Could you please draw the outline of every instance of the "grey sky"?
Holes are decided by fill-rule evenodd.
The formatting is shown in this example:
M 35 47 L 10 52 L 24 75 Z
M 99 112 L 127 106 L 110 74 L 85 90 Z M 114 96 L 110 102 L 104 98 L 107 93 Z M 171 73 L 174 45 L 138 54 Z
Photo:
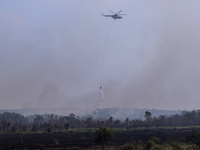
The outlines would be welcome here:
M 105 52 L 103 71 L 103 91 L 106 97 L 99 107 L 127 107 L 146 108 L 169 109 L 198 109 L 200 104 L 199 97 L 200 81 L 199 77 L 200 73 L 199 59 L 200 55 L 199 51 L 200 47 L 199 41 L 200 37 L 200 9 L 199 11 L 200 2 L 194 0 L 188 1 L 184 0 L 170 1 L 166 0 L 162 1 L 155 0 L 151 1 L 139 0 L 141 1 L 127 0 L 122 1 L 116 0 L 103 0 L 99 1 L 89 0 L 19 0 L 0 0 L 0 98 L 1 104 L 0 109 L 20 108 L 31 107 L 59 107 L 65 105 L 76 107 L 80 106 L 79 100 L 70 97 L 92 94 L 92 99 L 97 92 L 97 99 L 99 99 L 99 89 L 101 77 L 100 71 L 103 50 L 109 30 L 113 22 L 112 18 L 101 17 L 101 13 L 110 14 L 109 10 L 116 12 L 122 9 L 127 15 L 120 20 L 116 20 L 109 37 Z M 77 105 L 72 104 L 73 99 Z M 87 101 L 83 100 L 86 106 Z M 90 99 L 87 103 L 92 103 Z

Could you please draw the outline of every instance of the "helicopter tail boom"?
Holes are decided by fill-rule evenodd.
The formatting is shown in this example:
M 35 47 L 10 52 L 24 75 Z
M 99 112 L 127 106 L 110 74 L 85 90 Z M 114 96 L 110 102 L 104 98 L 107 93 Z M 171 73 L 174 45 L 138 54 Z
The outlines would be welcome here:
M 106 15 L 102 14 L 102 16 L 107 17 L 112 17 L 114 15 Z

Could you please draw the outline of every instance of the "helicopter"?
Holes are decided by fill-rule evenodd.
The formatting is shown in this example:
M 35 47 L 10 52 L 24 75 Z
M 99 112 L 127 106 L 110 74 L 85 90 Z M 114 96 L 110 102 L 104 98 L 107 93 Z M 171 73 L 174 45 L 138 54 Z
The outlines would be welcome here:
M 115 13 L 110 10 L 109 9 L 110 12 L 114 14 L 115 15 L 107 15 L 101 14 L 105 17 L 112 17 L 114 19 L 121 19 L 122 18 L 121 15 L 127 15 L 125 14 L 118 14 L 123 10 L 121 10 L 117 13 Z

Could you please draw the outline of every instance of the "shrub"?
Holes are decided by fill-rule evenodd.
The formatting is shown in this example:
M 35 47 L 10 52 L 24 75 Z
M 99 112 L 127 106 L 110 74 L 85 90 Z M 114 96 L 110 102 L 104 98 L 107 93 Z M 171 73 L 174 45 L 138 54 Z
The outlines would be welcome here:
M 150 140 L 148 141 L 147 142 L 146 147 L 145 145 L 146 150 L 148 150 L 152 149 L 155 145 L 154 141 Z
M 141 146 L 142 148 L 142 142 L 138 142 L 140 143 L 134 141 L 133 142 L 126 144 L 125 144 L 119 149 L 124 150 L 135 150 L 140 148 Z
M 105 127 L 99 127 L 99 129 L 95 132 L 97 133 L 97 137 L 95 138 L 95 142 L 102 145 L 102 150 L 104 150 L 104 144 L 112 140 L 113 136 L 113 134 L 110 130 Z
M 122 150 L 133 150 L 134 148 L 135 147 L 131 144 L 126 144 L 128 145 L 124 145 L 121 149 Z
M 45 150 L 45 149 L 44 145 L 41 144 L 39 148 L 41 149 L 39 150 Z
M 181 147 L 178 143 L 174 143 L 172 144 L 173 150 L 182 150 L 184 148 L 181 148 Z
M 163 148 L 157 145 L 153 147 L 152 150 L 162 150 Z
M 199 147 L 200 147 L 200 133 L 199 133 L 196 131 L 195 131 L 192 133 L 187 135 L 185 139 L 187 140 L 185 141 L 192 143 L 193 147 L 194 150 L 195 144 Z
M 181 136 L 180 142 L 186 143 L 184 142 L 186 142 L 186 138 L 182 137 Z
M 151 140 L 155 142 L 157 144 L 161 143 L 160 142 L 160 138 L 154 137 L 152 137 Z

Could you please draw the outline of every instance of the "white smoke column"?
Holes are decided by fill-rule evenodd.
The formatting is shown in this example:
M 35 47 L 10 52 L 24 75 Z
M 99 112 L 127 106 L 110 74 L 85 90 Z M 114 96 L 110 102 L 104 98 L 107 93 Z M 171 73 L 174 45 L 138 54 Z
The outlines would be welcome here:
M 101 105 L 104 100 L 104 94 L 102 90 L 100 90 L 100 91 L 102 95 L 102 96 L 99 102 L 100 102 L 99 105 Z
M 96 109 L 103 103 L 104 99 L 104 94 L 102 90 L 101 89 L 99 94 L 99 92 L 92 93 L 87 95 L 88 98 L 91 97 L 91 100 L 94 102 L 91 102 L 92 106 L 90 107 L 88 108 L 90 109 L 87 108 L 84 113 L 88 115 L 93 115 L 93 112 L 96 112 Z M 94 99 L 93 97 L 94 95 Z
M 101 96 L 99 98 L 99 103 L 97 107 L 95 108 L 98 108 L 101 104 L 102 106 L 102 104 L 104 100 L 104 94 L 101 87 L 100 90 Z M 94 117 L 96 118 L 98 115 L 98 111 L 96 111 L 96 109 L 91 112 L 94 114 L 88 113 L 90 114 Z M 95 115 L 94 113 L 95 111 Z

